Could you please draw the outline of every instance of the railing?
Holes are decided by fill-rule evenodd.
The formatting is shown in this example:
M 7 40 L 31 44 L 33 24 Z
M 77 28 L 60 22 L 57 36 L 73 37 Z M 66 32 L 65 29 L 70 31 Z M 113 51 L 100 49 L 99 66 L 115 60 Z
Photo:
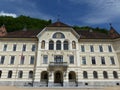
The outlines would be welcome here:
M 50 62 L 49 66 L 68 66 L 67 62 Z

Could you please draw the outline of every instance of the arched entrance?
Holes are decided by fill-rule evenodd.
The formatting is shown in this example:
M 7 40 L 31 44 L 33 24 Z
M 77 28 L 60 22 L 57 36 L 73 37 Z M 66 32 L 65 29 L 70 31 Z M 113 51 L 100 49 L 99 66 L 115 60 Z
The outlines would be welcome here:
M 70 71 L 69 74 L 69 82 L 76 82 L 76 75 L 74 71 Z
M 47 71 L 43 71 L 41 74 L 41 82 L 46 82 L 47 84 L 48 80 L 48 72 Z
M 54 83 L 61 83 L 62 85 L 63 81 L 63 73 L 60 71 L 56 71 L 54 74 Z
M 78 84 L 76 80 L 76 73 L 74 71 L 70 71 L 69 74 L 69 85 L 72 86 L 77 86 Z

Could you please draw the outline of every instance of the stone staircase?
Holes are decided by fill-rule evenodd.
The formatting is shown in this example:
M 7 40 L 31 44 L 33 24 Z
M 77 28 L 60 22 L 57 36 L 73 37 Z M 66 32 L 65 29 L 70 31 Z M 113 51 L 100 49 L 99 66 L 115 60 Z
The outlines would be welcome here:
M 64 85 L 61 83 L 54 83 L 54 87 L 62 87 Z

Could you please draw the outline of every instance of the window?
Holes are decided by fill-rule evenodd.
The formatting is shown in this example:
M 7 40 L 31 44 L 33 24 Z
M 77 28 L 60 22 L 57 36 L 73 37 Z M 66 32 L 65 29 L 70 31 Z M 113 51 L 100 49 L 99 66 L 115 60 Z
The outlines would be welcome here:
M 41 49 L 45 49 L 45 42 L 44 39 L 41 43 Z
M 63 62 L 63 56 L 61 55 L 55 55 L 54 58 L 54 62 L 57 63 Z
M 20 64 L 23 65 L 24 63 L 25 56 L 22 55 L 21 57 Z
M 69 59 L 70 64 L 74 64 L 74 57 L 75 56 L 71 55 L 70 54 Z
M 12 70 L 8 71 L 8 78 L 12 78 L 12 71 L 10 71 Z
M 51 39 L 51 41 L 49 41 L 49 50 L 54 50 L 54 43 Z
M 108 77 L 108 75 L 106 71 L 103 71 L 103 75 L 104 79 L 107 79 Z
M 29 71 L 29 78 L 33 78 L 33 71 Z
M 95 66 L 96 62 L 95 57 L 91 57 L 92 59 L 92 64 L 94 64 Z
M 56 44 L 56 50 L 61 50 L 61 41 L 57 41 Z
M 96 80 L 98 77 L 98 73 L 95 71 L 93 71 L 93 76 Z
M 7 49 L 7 44 L 4 44 L 3 51 L 6 51 Z
M 10 63 L 10 64 L 14 64 L 14 62 L 15 56 L 11 56 Z
M 64 50 L 68 50 L 68 41 L 64 41 L 64 45 L 63 48 L 64 46 Z
M 105 63 L 105 58 L 103 57 L 101 57 L 101 64 L 104 65 Z
M 72 49 L 76 49 L 76 42 L 74 41 L 72 41 Z
M 86 79 L 88 78 L 88 75 L 86 71 L 83 71 L 83 78 Z
M 112 48 L 109 44 L 108 49 L 109 50 L 107 51 L 112 52 Z
M 86 87 L 88 84 L 89 83 L 85 83 Z
M 56 32 L 53 36 L 53 38 L 62 39 L 60 38 L 65 38 L 64 34 L 60 32 Z
M 94 52 L 94 48 L 93 45 L 90 45 L 90 51 L 93 52 Z
M 43 55 L 43 64 L 47 64 L 48 62 L 48 56 L 47 55 Z
M 117 79 L 118 77 L 118 75 L 116 71 L 113 71 L 113 77 Z
M 0 79 L 2 75 L 2 71 L 0 69 Z
M 101 44 L 99 47 L 99 51 L 102 52 L 103 52 L 103 48 Z
M 26 44 L 24 44 L 22 50 L 22 51 L 26 51 Z
M 85 52 L 85 50 L 84 45 L 81 45 L 81 52 Z
M 86 57 L 82 57 L 82 64 L 85 65 L 86 65 Z
M 110 57 L 111 63 L 113 65 L 115 65 L 115 62 L 114 57 Z
M 30 60 L 30 64 L 34 64 L 34 56 L 31 56 Z
M 22 78 L 23 76 L 23 71 L 19 71 L 18 74 L 18 78 Z
M 16 50 L 17 45 L 15 43 L 13 46 L 13 51 L 17 51 Z
M 34 51 L 36 50 L 36 48 L 35 44 L 33 44 L 31 50 Z
M 1 56 L 0 64 L 4 64 L 5 56 Z

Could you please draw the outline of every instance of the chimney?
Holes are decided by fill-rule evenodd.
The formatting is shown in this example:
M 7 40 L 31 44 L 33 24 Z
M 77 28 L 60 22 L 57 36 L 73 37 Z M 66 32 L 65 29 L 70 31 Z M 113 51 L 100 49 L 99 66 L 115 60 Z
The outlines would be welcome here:
M 7 33 L 4 23 L 0 28 L 0 36 L 4 36 L 8 34 Z

